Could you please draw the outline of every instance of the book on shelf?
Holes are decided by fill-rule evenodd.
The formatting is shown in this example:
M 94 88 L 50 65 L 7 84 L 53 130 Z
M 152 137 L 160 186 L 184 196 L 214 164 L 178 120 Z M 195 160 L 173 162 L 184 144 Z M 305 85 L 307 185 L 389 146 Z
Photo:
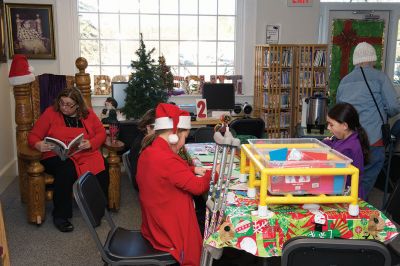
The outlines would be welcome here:
M 317 67 L 324 67 L 325 65 L 326 51 L 324 50 L 317 50 L 315 51 L 314 60 L 314 66 Z
M 82 133 L 81 133 L 68 143 L 64 143 L 64 142 L 58 139 L 50 137 L 45 137 L 44 141 L 48 144 L 52 144 L 54 146 L 53 147 L 52 151 L 57 154 L 60 158 L 63 161 L 77 153 L 83 149 L 78 148 L 80 144 L 83 139 L 84 134 Z
M 300 54 L 300 66 L 303 67 L 311 67 L 312 58 L 312 54 L 311 50 L 305 49 L 301 49 Z
M 314 87 L 319 88 L 324 88 L 325 84 L 326 84 L 325 77 L 325 72 L 321 71 L 318 71 L 314 72 Z

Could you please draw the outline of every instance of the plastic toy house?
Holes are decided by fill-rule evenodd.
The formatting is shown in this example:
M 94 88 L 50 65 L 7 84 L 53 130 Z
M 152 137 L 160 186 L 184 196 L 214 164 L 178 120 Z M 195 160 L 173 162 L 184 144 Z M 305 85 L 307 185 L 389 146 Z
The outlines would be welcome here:
M 249 144 L 242 144 L 241 149 L 241 175 L 249 175 L 247 195 L 252 198 L 256 198 L 256 187 L 260 190 L 258 215 L 263 217 L 268 216 L 268 204 L 307 204 L 330 203 L 349 203 L 349 214 L 356 217 L 359 212 L 358 199 L 359 170 L 351 164 L 352 160 L 329 147 L 316 139 L 306 138 L 303 139 L 257 139 L 249 140 Z M 351 176 L 351 186 L 350 195 L 344 195 L 345 184 L 348 176 Z

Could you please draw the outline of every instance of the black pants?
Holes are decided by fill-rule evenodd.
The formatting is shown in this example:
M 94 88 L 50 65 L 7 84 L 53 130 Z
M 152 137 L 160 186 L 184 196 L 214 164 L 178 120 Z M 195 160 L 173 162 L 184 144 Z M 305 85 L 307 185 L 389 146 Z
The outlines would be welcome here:
M 204 234 L 205 216 L 206 208 L 206 204 L 205 200 L 202 195 L 198 195 L 200 196 L 193 196 L 193 199 L 195 203 L 195 208 L 196 216 L 199 226 L 202 237 Z
M 73 204 L 72 188 L 74 183 L 78 178 L 73 161 L 70 159 L 63 161 L 57 156 L 54 157 L 48 158 L 41 161 L 41 162 L 45 168 L 45 172 L 52 175 L 54 177 L 53 192 L 53 200 L 54 208 L 52 213 L 53 217 L 62 218 L 72 218 L 72 202 Z M 108 168 L 106 164 L 106 170 L 100 172 L 96 176 L 103 191 L 107 199 L 108 198 L 108 194 L 109 176 L 107 168 Z

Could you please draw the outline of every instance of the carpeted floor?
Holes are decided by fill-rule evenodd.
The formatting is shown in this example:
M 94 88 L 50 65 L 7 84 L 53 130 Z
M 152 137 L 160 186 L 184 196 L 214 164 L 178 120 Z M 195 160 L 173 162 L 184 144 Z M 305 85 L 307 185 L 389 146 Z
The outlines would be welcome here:
M 74 213 L 72 221 L 76 229 L 71 233 L 61 233 L 53 226 L 50 215 L 47 216 L 47 220 L 40 226 L 26 223 L 26 206 L 20 202 L 19 195 L 18 180 L 16 179 L 6 190 L 0 197 L 2 204 L 5 220 L 6 232 L 10 253 L 11 265 L 15 266 L 36 265 L 103 265 L 103 263 L 92 238 L 77 206 L 74 207 Z M 123 174 L 121 182 L 122 191 L 121 204 L 121 208 L 118 213 L 113 213 L 113 218 L 116 224 L 123 227 L 135 229 L 140 228 L 140 211 L 137 194 L 134 190 L 127 177 Z M 232 249 L 225 249 L 222 258 L 214 263 L 214 265 L 223 266 L 239 266 L 244 265 L 248 266 L 265 265 L 262 260 L 256 258 L 250 254 L 245 252 Z M 380 206 L 382 196 L 382 192 L 375 188 L 369 200 L 374 206 Z M 270 258 L 267 262 L 269 266 L 275 266 L 280 265 L 280 258 Z M 108 230 L 108 226 L 101 226 L 98 231 L 104 238 Z M 52 203 L 48 201 L 46 210 L 49 215 L 52 208 Z
M 75 204 L 73 216 L 71 221 L 74 225 L 75 229 L 72 233 L 60 233 L 53 225 L 51 215 L 47 215 L 46 220 L 42 225 L 38 226 L 27 223 L 26 216 L 26 206 L 20 202 L 19 195 L 18 180 L 16 179 L 6 190 L 0 197 L 2 204 L 5 220 L 7 239 L 10 251 L 11 265 L 15 266 L 38 265 L 103 265 L 100 255 L 84 221 L 77 206 Z M 121 209 L 112 215 L 114 220 L 117 225 L 128 228 L 136 229 L 140 228 L 140 212 L 137 194 L 129 183 L 126 176 L 122 176 L 122 186 Z M 105 236 L 109 228 L 104 225 L 98 230 L 101 235 Z M 52 203 L 48 202 L 46 208 L 47 214 L 50 214 L 52 209 Z

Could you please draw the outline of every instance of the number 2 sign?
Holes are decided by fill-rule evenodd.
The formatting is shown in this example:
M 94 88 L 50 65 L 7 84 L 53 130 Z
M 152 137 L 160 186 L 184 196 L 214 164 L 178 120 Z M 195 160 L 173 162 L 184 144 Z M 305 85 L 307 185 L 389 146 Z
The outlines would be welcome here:
M 197 118 L 207 118 L 207 104 L 206 99 L 197 99 L 196 102 L 196 106 Z

